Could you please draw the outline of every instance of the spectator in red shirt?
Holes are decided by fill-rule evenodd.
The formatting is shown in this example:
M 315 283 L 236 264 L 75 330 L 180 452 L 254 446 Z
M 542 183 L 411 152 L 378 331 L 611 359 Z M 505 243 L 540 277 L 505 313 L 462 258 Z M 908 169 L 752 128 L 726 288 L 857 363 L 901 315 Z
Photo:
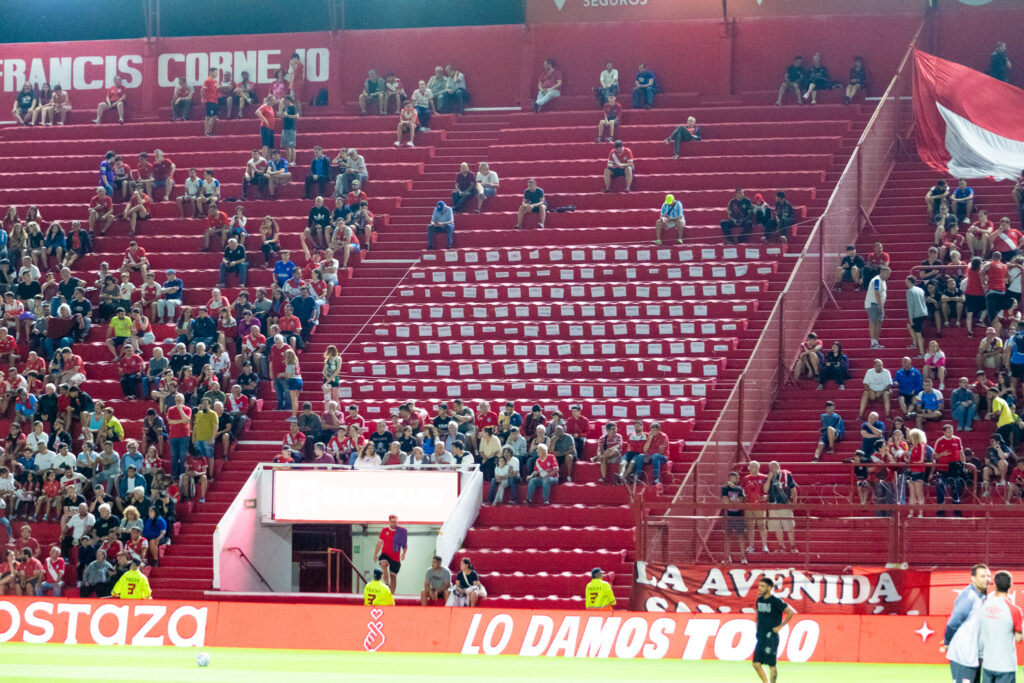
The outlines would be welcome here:
M 285 337 L 279 334 L 274 337 L 274 342 L 269 351 L 269 374 L 272 379 L 273 388 L 277 399 L 277 410 L 288 410 L 292 407 L 289 402 L 290 396 L 287 377 L 285 375 L 285 352 L 293 351 L 292 347 L 285 343 Z
M 261 150 L 263 158 L 269 158 L 272 150 L 274 149 L 274 130 L 276 122 L 276 116 L 273 105 L 273 98 L 269 96 L 263 100 L 263 104 L 256 110 L 256 116 L 260 123 L 259 129 L 261 140 Z
M 188 454 L 191 432 L 191 423 L 192 411 L 185 404 L 185 398 L 183 394 L 179 393 L 174 396 L 175 405 L 168 409 L 167 414 L 168 433 L 171 452 L 172 477 L 176 480 L 180 478 L 185 468 L 186 455 Z
M 190 455 L 185 458 L 185 471 L 179 479 L 179 485 L 183 495 L 188 498 L 199 497 L 199 502 L 204 503 L 208 487 L 208 481 L 207 472 L 209 464 L 205 457 Z
M 143 221 L 148 220 L 151 216 L 149 211 L 150 197 L 146 194 L 141 186 L 138 186 L 128 201 L 126 207 L 123 213 L 122 218 L 129 221 L 129 236 L 135 236 L 137 221 Z
M 214 235 L 219 235 L 221 240 L 221 250 L 225 249 L 227 232 L 231 222 L 226 213 L 217 209 L 215 205 L 210 207 L 208 214 L 207 228 L 204 233 L 203 242 L 203 252 L 210 252 L 210 238 Z
M 667 456 L 669 444 L 669 439 L 661 430 L 659 422 L 653 422 L 647 440 L 641 452 L 637 453 L 628 461 L 624 476 L 628 477 L 632 474 L 642 474 L 643 466 L 648 463 L 652 464 L 654 485 L 660 484 L 660 470 L 667 460 Z
M 760 503 L 764 497 L 763 487 L 767 477 L 760 472 L 760 463 L 752 460 L 748 465 L 748 473 L 742 480 L 741 486 L 744 490 L 746 503 Z M 754 546 L 756 531 L 760 530 L 763 551 L 768 553 L 767 539 L 766 514 L 764 510 L 747 510 L 746 515 L 752 518 L 752 524 L 748 525 L 748 542 L 747 553 L 754 552 Z
M 111 198 L 104 187 L 99 186 L 96 193 L 90 200 L 89 205 L 89 230 L 91 234 L 95 232 L 95 226 L 98 221 L 103 221 L 103 226 L 101 234 L 105 234 L 115 219 L 115 215 L 113 211 L 113 202 Z
M 115 76 L 113 80 L 113 86 L 108 89 L 104 100 L 98 105 L 96 117 L 92 123 L 100 124 L 104 113 L 111 109 L 116 109 L 119 117 L 119 123 L 124 124 L 124 109 L 126 101 L 126 92 L 121 76 Z
M 24 549 L 21 554 L 21 559 L 16 568 L 18 586 L 20 586 L 20 595 L 35 595 L 43 580 L 44 572 L 44 568 L 42 563 L 37 558 L 33 557 L 30 550 Z
M 20 595 L 20 590 L 17 568 L 19 554 L 11 549 L 6 549 L 4 562 L 0 562 L 0 595 Z
M 560 91 L 563 81 L 562 73 L 555 68 L 555 61 L 550 58 L 543 61 L 542 72 L 538 82 L 538 94 L 533 106 L 534 113 L 539 113 L 543 106 L 552 100 L 560 96 Z
M 954 435 L 954 426 L 951 422 L 943 425 L 943 435 L 934 442 L 934 457 L 937 463 L 936 500 L 939 505 L 946 503 L 946 495 L 948 491 L 951 502 L 956 505 L 961 504 L 961 493 L 965 483 L 964 472 L 964 460 L 963 445 L 961 439 Z M 937 516 L 945 516 L 945 511 L 939 510 Z M 960 512 L 956 512 L 955 516 L 961 516 Z
M 622 141 L 615 141 L 614 149 L 610 152 L 604 173 L 604 192 L 609 193 L 612 178 L 625 177 L 625 192 L 630 192 L 634 174 L 634 162 L 633 155 L 630 149 L 623 146 Z
M 883 246 L 881 242 L 875 242 L 873 246 L 873 251 L 864 257 L 865 265 L 863 269 L 862 278 L 863 282 L 868 283 L 876 276 L 880 274 L 882 268 L 889 265 L 890 259 L 889 254 L 883 250 Z
M 577 460 L 584 460 L 584 449 L 589 428 L 589 422 L 586 417 L 582 416 L 581 411 L 582 407 L 579 405 L 571 405 L 571 415 L 565 422 L 565 430 L 568 435 L 574 439 L 575 443 Z
M 219 113 L 219 108 L 218 99 L 219 95 L 218 70 L 214 69 L 209 69 L 207 78 L 204 82 L 201 89 L 205 110 L 204 132 L 205 136 L 211 136 Z
M 615 128 L 620 119 L 622 107 L 618 102 L 615 95 L 609 95 L 607 101 L 603 107 L 603 118 L 599 121 L 598 128 L 598 134 L 595 142 L 600 143 L 604 134 L 605 129 L 608 129 L 606 140 L 613 143 L 615 136 Z
M 186 78 L 182 75 L 178 80 L 172 91 L 172 121 L 184 121 L 190 119 L 193 97 L 194 93 L 192 87 L 187 84 Z
M 559 468 L 557 460 L 553 454 L 549 453 L 547 447 L 543 445 L 538 445 L 536 450 L 537 454 L 533 471 L 529 474 L 526 498 L 527 504 L 532 504 L 533 494 L 538 486 L 542 488 L 544 505 L 550 505 L 551 487 L 559 482 Z
M 156 200 L 156 190 L 163 187 L 163 200 L 171 199 L 174 185 L 173 173 L 175 172 L 176 168 L 175 164 L 169 159 L 165 157 L 163 151 L 157 148 L 154 152 L 154 161 L 152 165 L 152 185 L 153 189 L 148 192 L 155 202 Z M 139 166 L 140 174 L 142 167 L 141 162 Z

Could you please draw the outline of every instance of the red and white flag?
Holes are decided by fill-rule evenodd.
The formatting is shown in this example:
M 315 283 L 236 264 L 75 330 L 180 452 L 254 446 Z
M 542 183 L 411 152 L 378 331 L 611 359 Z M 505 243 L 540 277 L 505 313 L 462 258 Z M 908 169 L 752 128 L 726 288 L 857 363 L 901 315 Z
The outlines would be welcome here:
M 918 154 L 929 166 L 958 178 L 978 178 L 991 177 L 999 180 L 1019 178 L 1024 167 L 1024 91 L 970 68 L 915 49 L 914 102 Z

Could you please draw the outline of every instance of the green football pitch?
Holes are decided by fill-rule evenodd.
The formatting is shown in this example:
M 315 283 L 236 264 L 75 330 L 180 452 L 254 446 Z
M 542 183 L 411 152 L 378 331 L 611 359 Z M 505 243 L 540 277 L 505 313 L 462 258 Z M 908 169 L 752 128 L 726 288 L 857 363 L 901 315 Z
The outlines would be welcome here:
M 211 660 L 207 668 L 198 668 L 195 649 L 112 647 L 73 645 L 37 645 L 0 643 L 0 681 L 27 681 L 40 680 L 81 683 L 121 680 L 153 681 L 224 682 L 278 681 L 289 683 L 312 681 L 529 681 L 533 683 L 543 681 L 669 681 L 703 683 L 756 683 L 757 677 L 747 662 L 539 658 L 497 657 L 429 654 L 406 654 L 212 648 L 205 649 Z M 798 664 L 783 662 L 779 668 L 779 683 L 929 683 L 948 680 L 948 669 L 942 665 Z

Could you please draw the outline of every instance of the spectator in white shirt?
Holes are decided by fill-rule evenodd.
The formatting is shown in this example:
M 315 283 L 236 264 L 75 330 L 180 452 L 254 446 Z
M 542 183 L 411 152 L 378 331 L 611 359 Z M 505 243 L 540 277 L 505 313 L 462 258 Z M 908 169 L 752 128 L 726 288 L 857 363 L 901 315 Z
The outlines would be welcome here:
M 619 78 L 617 69 L 614 68 L 612 62 L 609 61 L 600 75 L 600 87 L 594 88 L 600 108 L 604 106 L 609 96 L 617 96 L 619 89 Z
M 495 172 L 490 170 L 489 165 L 485 162 L 481 162 L 476 175 L 477 189 L 477 207 L 474 213 L 480 213 L 485 199 L 496 195 L 499 187 L 499 180 L 498 176 Z
M 891 272 L 889 267 L 883 266 L 880 271 L 867 285 L 867 290 L 865 298 L 865 308 L 868 316 L 869 324 L 870 346 L 874 349 L 883 348 L 879 341 L 883 321 L 887 290 L 886 282 Z
M 861 398 L 858 420 L 863 420 L 864 413 L 868 401 L 881 399 L 884 405 L 885 417 L 888 418 L 890 412 L 891 390 L 893 382 L 890 372 L 884 368 L 882 359 L 875 359 L 872 368 L 866 373 L 863 381 L 865 388 Z
M 331 163 L 343 167 L 342 172 L 337 176 L 334 196 L 345 198 L 351 190 L 352 181 L 358 180 L 360 187 L 364 187 L 368 179 L 367 167 L 363 156 L 359 154 L 355 148 L 350 148 L 345 152 L 344 159 L 337 158 Z M 338 157 L 342 156 L 340 151 Z

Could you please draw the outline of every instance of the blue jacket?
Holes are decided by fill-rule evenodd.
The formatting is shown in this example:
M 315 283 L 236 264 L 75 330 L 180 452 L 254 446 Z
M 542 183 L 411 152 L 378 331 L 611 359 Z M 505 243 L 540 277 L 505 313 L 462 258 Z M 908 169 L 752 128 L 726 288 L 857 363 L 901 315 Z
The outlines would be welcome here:
M 311 174 L 330 179 L 330 159 L 325 155 L 318 158 L 314 157 L 310 163 Z
M 923 378 L 920 371 L 912 367 L 908 372 L 901 368 L 894 374 L 894 382 L 898 385 L 899 393 L 905 395 L 916 394 L 922 391 L 923 387 Z

